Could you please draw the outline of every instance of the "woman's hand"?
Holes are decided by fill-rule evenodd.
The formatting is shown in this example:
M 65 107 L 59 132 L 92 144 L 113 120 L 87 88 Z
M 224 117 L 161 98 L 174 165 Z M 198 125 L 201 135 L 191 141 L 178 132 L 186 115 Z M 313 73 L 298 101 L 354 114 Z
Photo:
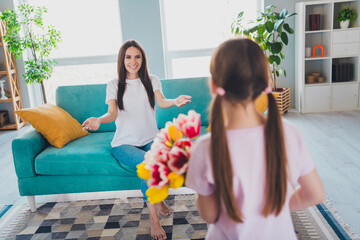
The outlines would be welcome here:
M 83 129 L 95 131 L 99 129 L 101 122 L 100 118 L 91 117 L 89 118 L 83 122 L 82 127 L 83 125 Z
M 185 95 L 180 95 L 179 97 L 175 99 L 175 105 L 178 107 L 182 107 L 186 105 L 187 103 L 191 102 L 191 96 Z

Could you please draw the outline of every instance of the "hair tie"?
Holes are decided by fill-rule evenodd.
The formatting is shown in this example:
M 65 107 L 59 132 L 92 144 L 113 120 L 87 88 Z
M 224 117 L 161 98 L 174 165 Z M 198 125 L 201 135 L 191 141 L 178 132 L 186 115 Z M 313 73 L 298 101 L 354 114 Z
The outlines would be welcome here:
M 216 95 L 217 94 L 220 96 L 224 96 L 225 94 L 225 90 L 223 88 L 219 87 L 217 87 L 215 93 L 216 91 Z
M 271 86 L 267 86 L 269 87 L 265 88 L 264 92 L 267 94 L 273 93 L 272 92 L 272 87 Z

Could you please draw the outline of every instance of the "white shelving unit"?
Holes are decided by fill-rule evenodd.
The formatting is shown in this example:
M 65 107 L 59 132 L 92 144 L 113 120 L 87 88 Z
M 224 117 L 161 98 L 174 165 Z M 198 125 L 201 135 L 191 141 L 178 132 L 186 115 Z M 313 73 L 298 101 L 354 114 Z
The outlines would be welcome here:
M 322 1 L 300 2 L 296 4 L 296 13 L 295 42 L 296 46 L 295 55 L 295 74 L 296 78 L 295 95 L 295 103 L 297 110 L 303 113 L 360 109 L 360 86 L 360 74 L 359 70 L 360 66 L 360 16 L 353 22 L 351 22 L 348 29 L 340 29 L 340 24 L 335 20 L 341 8 L 350 7 L 356 10 L 358 15 L 360 15 L 360 0 L 336 0 L 328 1 Z M 322 45 L 324 49 L 324 57 L 321 57 L 318 49 L 315 57 L 305 57 L 305 50 L 307 46 L 312 49 L 316 45 Z M 309 23 L 309 14 L 320 14 L 320 29 L 311 31 Z M 324 78 L 324 82 L 320 83 L 307 83 L 306 78 L 309 74 L 315 72 L 320 73 Z M 347 77 L 341 79 L 339 72 L 345 69 L 339 70 L 339 66 L 346 64 Z

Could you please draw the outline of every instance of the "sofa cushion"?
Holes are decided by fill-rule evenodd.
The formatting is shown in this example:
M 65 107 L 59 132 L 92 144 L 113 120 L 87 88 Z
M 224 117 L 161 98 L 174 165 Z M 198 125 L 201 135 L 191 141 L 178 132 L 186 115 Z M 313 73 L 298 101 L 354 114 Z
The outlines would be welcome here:
M 208 79 L 205 77 L 200 77 L 198 78 L 189 78 L 165 80 L 161 80 L 162 86 L 162 90 L 166 98 L 170 99 L 174 99 L 180 95 L 188 95 L 192 96 L 191 102 L 181 108 L 173 107 L 165 109 L 161 109 L 157 104 L 156 107 L 156 111 L 155 111 L 157 123 L 158 128 L 164 128 L 166 121 L 171 121 L 175 118 L 181 113 L 187 114 L 190 109 L 194 110 L 201 115 L 201 126 L 208 126 L 208 114 L 209 104 L 211 100 L 211 97 L 208 84 Z
M 22 119 L 30 124 L 40 133 L 47 139 L 50 144 L 58 148 L 61 148 L 69 142 L 81 137 L 83 137 L 89 134 L 89 132 L 83 129 L 80 123 L 75 119 L 67 112 L 61 108 L 55 105 L 49 104 L 44 104 L 44 105 L 32 108 L 22 109 L 15 111 L 18 116 Z
M 57 88 L 56 93 L 56 105 L 62 108 L 66 111 L 73 117 L 82 124 L 87 118 L 92 117 L 97 117 L 101 116 L 108 111 L 108 106 L 105 102 L 106 92 L 106 84 L 95 84 L 91 85 L 85 85 L 65 86 L 61 86 Z M 111 131 L 115 131 L 115 122 L 107 124 L 102 124 L 97 132 Z
M 181 95 L 188 95 L 192 96 L 191 102 L 185 106 L 180 108 L 176 107 L 172 107 L 167 109 L 161 109 L 156 103 L 156 109 L 155 111 L 158 128 L 164 128 L 166 121 L 171 121 L 181 113 L 187 114 L 189 110 L 192 109 L 201 114 L 201 125 L 205 126 L 208 125 L 208 108 L 211 98 L 208 85 L 208 79 L 205 77 L 197 77 L 199 78 L 168 79 L 161 80 L 163 93 L 169 99 L 173 99 Z M 107 104 L 105 104 L 106 90 L 106 84 L 95 84 L 93 85 L 63 86 L 58 87 L 56 91 L 56 104 L 67 112 L 78 121 L 82 124 L 88 117 L 97 117 L 102 115 L 107 112 L 108 108 Z M 115 131 L 115 122 L 107 124 L 102 124 L 97 132 L 111 131 Z
M 121 176 L 136 176 L 136 169 L 120 163 L 111 155 L 111 146 L 110 144 L 114 134 L 114 132 L 100 132 L 98 133 L 93 133 L 85 137 L 78 139 L 67 144 L 64 148 L 58 149 L 51 146 L 48 147 L 35 158 L 35 170 L 38 175 L 108 175 Z M 200 135 L 207 133 L 206 127 L 202 125 Z
M 111 154 L 111 146 L 110 144 L 114 134 L 114 132 L 101 132 L 99 133 L 93 133 L 85 137 L 76 140 L 67 144 L 64 148 L 58 149 L 51 146 L 48 147 L 35 158 L 35 170 L 37 174 L 42 175 L 111 175 L 132 176 L 136 176 L 136 169 L 119 163 Z

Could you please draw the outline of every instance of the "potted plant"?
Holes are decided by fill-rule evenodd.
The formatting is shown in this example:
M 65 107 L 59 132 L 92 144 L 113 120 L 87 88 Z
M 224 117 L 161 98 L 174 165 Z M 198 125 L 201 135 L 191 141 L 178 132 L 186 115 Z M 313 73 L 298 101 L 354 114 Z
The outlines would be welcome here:
M 348 7 L 340 10 L 337 16 L 337 20 L 340 24 L 340 28 L 343 29 L 347 29 L 349 25 L 350 21 L 351 21 L 355 20 L 356 16 L 357 16 L 356 11 Z
M 289 42 L 288 34 L 294 34 L 294 30 L 286 22 L 287 18 L 294 16 L 297 13 L 289 13 L 285 8 L 280 12 L 275 11 L 276 6 L 271 5 L 266 7 L 265 12 L 261 12 L 255 21 L 251 21 L 252 25 L 251 27 L 247 28 L 243 26 L 243 17 L 244 11 L 240 12 L 231 26 L 232 33 L 239 35 L 247 35 L 259 44 L 264 51 L 269 61 L 271 72 L 271 82 L 274 96 L 276 97 L 280 110 L 283 113 L 287 111 L 290 107 L 290 88 L 277 88 L 277 77 L 283 74 L 286 78 L 286 70 L 280 67 L 281 62 L 285 59 L 284 48 Z
M 6 26 L 7 33 L 3 38 L 7 45 L 8 50 L 13 54 L 15 58 L 20 58 L 24 51 L 29 50 L 29 55 L 24 62 L 25 68 L 25 73 L 23 76 L 26 82 L 30 84 L 34 82 L 41 84 L 43 99 L 44 103 L 47 103 L 43 80 L 51 78 L 55 61 L 48 59 L 51 51 L 55 48 L 57 48 L 57 44 L 61 41 L 60 32 L 56 30 L 53 26 L 49 26 L 45 29 L 43 22 L 43 14 L 47 12 L 46 7 L 34 7 L 27 4 L 23 4 L 18 7 L 18 11 L 8 9 L 7 11 L 2 12 L 0 18 Z

